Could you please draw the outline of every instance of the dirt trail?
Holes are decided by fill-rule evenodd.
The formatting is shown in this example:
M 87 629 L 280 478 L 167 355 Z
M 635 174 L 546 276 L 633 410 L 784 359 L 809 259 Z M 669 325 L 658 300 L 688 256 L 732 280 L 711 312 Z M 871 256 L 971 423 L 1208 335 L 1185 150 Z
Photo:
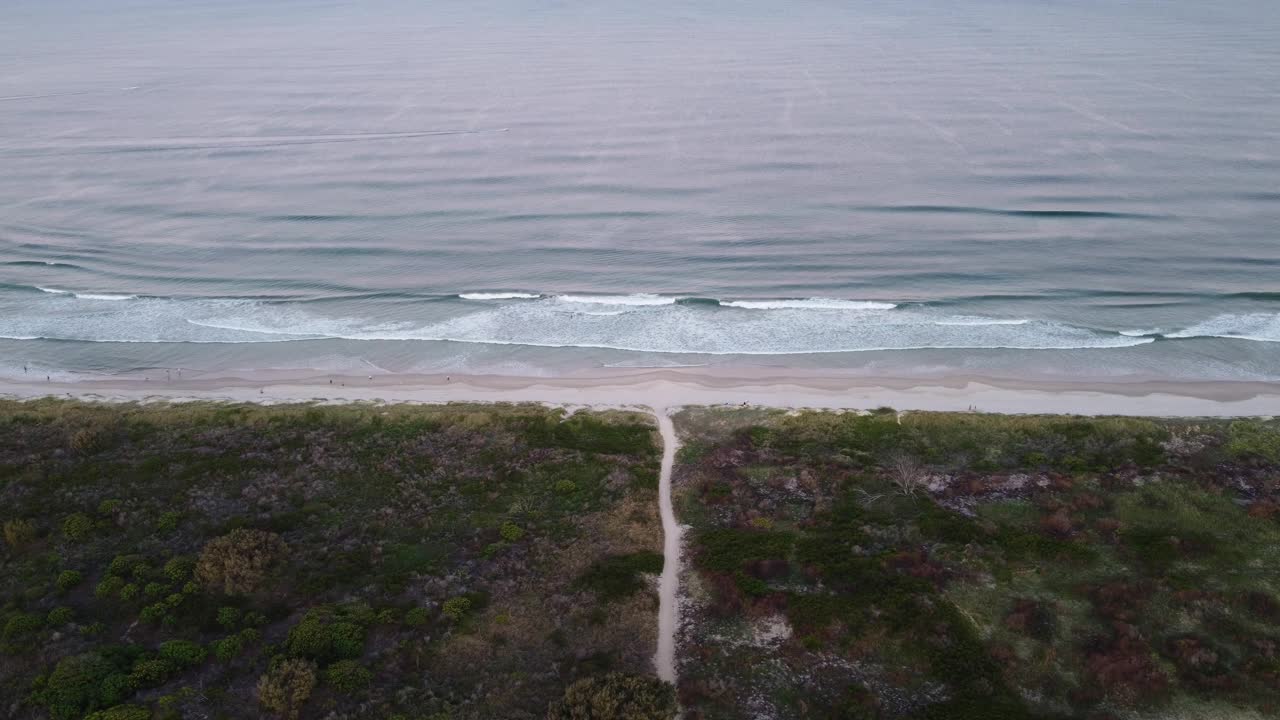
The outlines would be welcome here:
M 664 564 L 659 587 L 660 599 L 657 648 L 654 660 L 658 676 L 662 679 L 674 683 L 676 678 L 675 655 L 676 636 L 679 624 L 678 585 L 682 530 L 675 517 L 672 500 L 672 473 L 677 442 L 674 426 L 665 409 L 655 409 L 655 414 L 663 441 L 663 450 L 659 482 L 659 499 L 664 538 Z

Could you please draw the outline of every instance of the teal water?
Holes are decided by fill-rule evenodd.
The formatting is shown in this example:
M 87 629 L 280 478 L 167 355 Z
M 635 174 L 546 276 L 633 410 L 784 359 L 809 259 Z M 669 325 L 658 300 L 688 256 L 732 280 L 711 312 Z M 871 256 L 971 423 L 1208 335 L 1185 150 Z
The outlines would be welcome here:
M 0 373 L 137 373 L 153 368 L 233 369 L 312 368 L 330 371 L 559 373 L 601 367 L 718 365 L 889 373 L 1280 380 L 1280 5 L 1261 0 L 1230 3 L 991 0 L 874 2 L 308 2 L 8 0 L 0 18 Z

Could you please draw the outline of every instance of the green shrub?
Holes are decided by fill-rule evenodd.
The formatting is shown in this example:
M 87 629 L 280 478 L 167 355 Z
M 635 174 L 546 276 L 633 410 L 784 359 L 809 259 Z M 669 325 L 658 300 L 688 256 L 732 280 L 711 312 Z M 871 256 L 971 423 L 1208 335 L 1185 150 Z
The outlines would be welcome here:
M 137 597 L 140 591 L 139 586 L 133 583 L 129 583 L 120 588 L 119 597 L 123 600 L 129 601 Z
M 555 483 L 554 488 L 557 493 L 564 495 L 572 494 L 577 489 L 577 485 L 574 481 L 566 479 L 560 479 Z
M 795 537 L 790 533 L 771 531 L 751 531 L 731 529 L 716 529 L 701 533 L 697 539 L 700 550 L 698 557 L 699 562 L 708 569 L 723 572 L 741 571 L 748 562 L 773 559 L 785 559 L 789 554 Z
M 105 499 L 99 503 L 97 511 L 99 515 L 108 516 L 114 515 L 123 505 L 122 501 L 118 499 Z
M 233 607 L 225 606 L 218 609 L 217 617 L 217 623 L 224 628 L 230 630 L 239 624 L 243 615 L 240 609 Z
M 59 575 L 56 581 L 56 587 L 60 593 L 66 593 L 80 583 L 83 577 L 81 572 L 74 570 L 64 570 Z
M 209 589 L 223 592 L 229 595 L 250 593 L 258 587 L 271 569 L 285 558 L 288 548 L 278 535 L 265 531 L 239 528 L 224 536 L 214 539 L 207 543 L 201 553 L 195 569 L 195 576 Z
M 131 661 L 127 653 L 118 653 L 114 656 L 109 657 L 99 653 L 87 653 L 64 658 L 59 662 L 41 689 L 35 693 L 33 700 L 47 708 L 53 720 L 79 720 L 87 714 L 105 707 L 112 707 L 122 702 L 128 693 L 127 678 L 121 673 L 121 664 L 126 665 Z
M 15 519 L 4 522 L 3 533 L 7 545 L 16 550 L 26 546 L 36 538 L 36 529 L 34 523 L 25 519 Z
M 139 617 L 141 621 L 151 624 L 162 624 L 168 616 L 170 608 L 165 602 L 156 602 L 141 609 Z
M 472 603 L 471 599 L 466 597 L 456 597 L 444 602 L 442 609 L 442 614 L 456 622 L 461 620 L 467 613 L 471 609 Z
M 566 689 L 563 697 L 549 705 L 546 720 L 669 720 L 675 717 L 677 709 L 675 691 L 670 684 L 652 677 L 611 673 L 607 675 L 585 678 L 572 684 Z
M 149 582 L 143 589 L 143 593 L 148 597 L 156 597 L 166 593 L 170 586 L 168 586 L 158 582 Z
M 158 519 L 156 525 L 157 530 L 161 532 L 171 532 L 176 530 L 182 514 L 177 511 L 168 511 L 161 514 Z
M 171 581 L 176 583 L 185 581 L 191 574 L 195 566 L 195 562 L 190 558 L 183 556 L 175 556 L 166 562 L 162 571 L 165 577 Z
M 41 616 L 31 613 L 24 613 L 20 612 L 10 615 L 4 625 L 3 629 L 0 633 L 0 637 L 7 643 L 11 643 L 23 641 L 38 632 L 44 624 Z
M 201 664 L 207 656 L 207 652 L 199 643 L 183 640 L 170 640 L 161 644 L 159 648 L 159 657 L 172 662 L 180 668 L 190 667 Z
M 117 705 L 106 710 L 98 711 L 86 716 L 83 720 L 151 720 L 152 712 L 147 708 L 134 705 Z
M 215 657 L 220 661 L 225 662 L 229 662 L 239 655 L 242 651 L 245 643 L 239 635 L 234 635 L 215 641 L 212 646 Z
M 502 524 L 500 528 L 500 535 L 503 540 L 510 543 L 517 542 L 525 535 L 525 530 L 512 522 L 508 521 Z
M 424 627 L 430 622 L 430 614 L 427 609 L 420 607 L 415 607 L 406 612 L 404 616 L 404 624 L 410 627 Z
M 308 661 L 296 658 L 283 660 L 261 677 L 257 685 L 258 700 L 267 710 L 283 716 L 288 720 L 293 720 L 298 717 L 302 707 L 310 696 L 316 684 L 315 664 Z
M 353 660 L 344 660 L 331 664 L 324 672 L 325 683 L 339 692 L 347 694 L 353 694 L 367 687 L 372 678 L 372 672 Z
M 647 573 L 652 574 L 661 573 L 664 562 L 663 555 L 654 552 L 642 551 L 637 553 L 611 556 L 598 561 L 586 570 L 575 582 L 575 586 L 596 593 L 601 600 L 608 601 L 630 596 L 644 587 L 641 575 Z
M 314 608 L 309 610 L 300 622 L 289 632 L 286 644 L 290 654 L 311 658 L 320 661 L 328 661 L 357 658 L 362 654 L 365 637 L 364 628 L 346 620 L 329 608 Z
M 108 575 L 124 576 L 132 574 L 135 567 L 140 564 L 145 564 L 144 558 L 139 555 L 117 555 L 112 560 L 108 566 L 107 571 Z
M 163 684 L 173 675 L 177 672 L 178 668 L 172 661 L 161 658 L 146 658 L 136 661 L 128 677 L 130 687 L 137 689 L 156 687 Z
M 101 579 L 103 581 L 93 587 L 93 597 L 99 598 L 99 600 L 105 600 L 110 597 L 115 597 L 124 587 L 124 580 L 116 575 L 107 575 L 109 576 Z
M 69 540 L 74 542 L 78 542 L 89 537 L 93 530 L 93 522 L 91 518 L 82 513 L 75 513 L 66 517 L 62 525 L 62 530 L 65 537 Z
M 64 606 L 61 606 L 51 609 L 46 618 L 47 624 L 51 627 L 61 627 L 66 625 L 73 621 L 74 617 L 74 612 L 71 608 Z
M 1254 421 L 1236 421 L 1229 426 L 1226 448 L 1228 454 L 1233 458 L 1242 459 L 1256 458 L 1273 462 L 1280 462 L 1280 429 Z

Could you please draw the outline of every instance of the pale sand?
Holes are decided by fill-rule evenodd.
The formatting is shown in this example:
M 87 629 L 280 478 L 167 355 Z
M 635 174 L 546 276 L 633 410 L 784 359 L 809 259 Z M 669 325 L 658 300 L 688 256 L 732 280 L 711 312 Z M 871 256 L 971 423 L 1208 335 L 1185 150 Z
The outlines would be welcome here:
M 663 442 L 663 451 L 659 481 L 659 499 L 664 538 L 664 563 L 659 585 L 658 641 L 654 661 L 659 678 L 672 683 L 676 682 L 676 637 L 679 621 L 678 587 L 682 529 L 676 519 L 673 508 L 671 482 L 677 439 L 672 421 L 665 411 L 657 411 L 656 417 Z
M 0 395 L 21 398 L 56 396 L 115 401 L 200 400 L 267 402 L 313 401 L 452 402 L 533 402 L 567 406 L 612 406 L 670 408 L 688 405 L 747 405 L 793 408 L 865 409 L 886 406 L 902 410 L 974 410 L 1007 413 L 1119 414 L 1157 416 L 1250 416 L 1280 414 L 1280 382 L 1061 382 L 996 380 L 967 375 L 933 379 L 809 375 L 788 371 L 712 371 L 689 369 L 664 369 L 563 377 L 524 377 L 493 375 L 416 375 L 342 376 L 261 371 L 236 377 L 167 379 L 163 370 L 151 371 L 146 382 L 140 378 L 111 378 L 49 383 L 34 377 L 0 379 Z

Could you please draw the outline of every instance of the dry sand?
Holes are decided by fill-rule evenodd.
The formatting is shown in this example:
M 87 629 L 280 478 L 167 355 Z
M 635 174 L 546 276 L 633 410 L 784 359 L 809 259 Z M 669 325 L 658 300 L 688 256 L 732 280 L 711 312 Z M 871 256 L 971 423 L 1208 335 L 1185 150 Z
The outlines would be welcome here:
M 148 377 L 95 379 L 70 382 L 45 382 L 43 377 L 0 378 L 0 395 L 22 398 L 57 396 L 116 401 L 197 400 L 272 402 L 306 401 L 463 402 L 534 402 L 576 406 L 621 406 L 667 408 L 689 405 L 750 405 L 795 408 L 870 408 L 886 406 L 904 410 L 973 410 L 1008 413 L 1118 414 L 1160 416 L 1246 416 L 1280 414 L 1280 382 L 1062 382 L 998 380 L 965 375 L 934 379 L 808 375 L 793 372 L 676 370 L 667 369 L 562 377 L 524 377 L 493 375 L 410 375 L 348 376 L 274 372 L 247 373 L 236 376 L 166 379 L 164 370 L 150 372 Z

